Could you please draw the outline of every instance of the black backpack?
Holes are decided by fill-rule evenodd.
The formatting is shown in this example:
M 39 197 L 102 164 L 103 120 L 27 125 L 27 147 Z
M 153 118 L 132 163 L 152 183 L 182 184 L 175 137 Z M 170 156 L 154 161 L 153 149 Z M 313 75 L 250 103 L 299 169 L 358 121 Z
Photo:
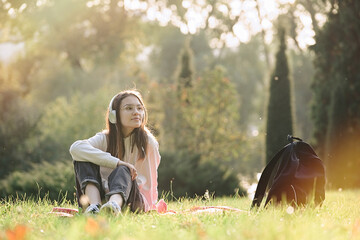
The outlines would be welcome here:
M 296 206 L 305 205 L 313 200 L 316 205 L 321 204 L 325 198 L 325 168 L 323 163 L 309 144 L 305 143 L 299 138 L 293 137 L 289 135 L 288 137 L 289 143 L 274 156 L 264 169 L 260 178 L 252 203 L 251 208 L 255 206 L 259 207 L 267 189 L 269 189 L 264 207 L 271 201 L 275 203 L 279 203 L 285 200 L 286 202 Z

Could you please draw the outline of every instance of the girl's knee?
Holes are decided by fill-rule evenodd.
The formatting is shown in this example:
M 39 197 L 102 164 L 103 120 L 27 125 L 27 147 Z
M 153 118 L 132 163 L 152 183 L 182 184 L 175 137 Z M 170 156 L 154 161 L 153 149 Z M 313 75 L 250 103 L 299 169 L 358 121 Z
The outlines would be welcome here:
M 124 165 L 120 165 L 118 166 L 117 166 L 115 170 L 119 171 L 117 172 L 122 172 L 130 174 L 130 170 L 129 167 L 128 167 Z

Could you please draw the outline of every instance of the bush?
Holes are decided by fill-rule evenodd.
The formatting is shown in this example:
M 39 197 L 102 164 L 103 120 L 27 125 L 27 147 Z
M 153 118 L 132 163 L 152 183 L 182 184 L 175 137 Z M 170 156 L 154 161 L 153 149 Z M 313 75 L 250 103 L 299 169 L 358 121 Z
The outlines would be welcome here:
M 234 173 L 219 164 L 220 161 L 205 161 L 207 162 L 200 161 L 200 155 L 193 155 L 186 153 L 173 153 L 165 152 L 160 154 L 162 157 L 158 172 L 158 182 L 159 192 L 171 192 L 176 197 L 186 196 L 191 197 L 202 196 L 207 190 L 217 196 L 234 195 L 237 190 L 240 195 L 246 195 L 246 191 L 240 187 L 238 179 Z
M 214 161 L 202 162 L 199 155 L 192 155 L 184 153 L 162 153 L 161 163 L 158 171 L 159 175 L 159 193 L 172 191 L 170 188 L 172 184 L 172 190 L 175 197 L 190 197 L 203 196 L 206 190 L 216 196 L 233 195 L 237 192 L 241 195 L 246 195 L 246 191 L 239 186 L 239 181 L 234 173 Z M 46 162 L 39 164 L 33 164 L 31 169 L 26 172 L 22 171 L 16 171 L 12 173 L 6 178 L 0 181 L 0 198 L 4 199 L 11 196 L 18 196 L 26 198 L 42 198 L 46 197 L 53 201 L 60 201 L 64 199 L 71 200 L 75 200 L 75 183 L 73 166 L 70 160 L 65 161 L 59 161 L 54 164 Z
M 14 197 L 19 196 L 26 198 L 43 198 L 46 196 L 51 200 L 59 201 L 66 197 L 69 200 L 74 200 L 75 187 L 75 182 L 73 166 L 70 160 L 66 162 L 61 161 L 54 164 L 44 162 L 40 164 L 34 164 L 32 169 L 26 172 L 16 171 L 12 173 L 5 179 L 0 182 L 0 190 L 1 188 L 0 196 L 2 199 L 7 197 L 14 196 Z

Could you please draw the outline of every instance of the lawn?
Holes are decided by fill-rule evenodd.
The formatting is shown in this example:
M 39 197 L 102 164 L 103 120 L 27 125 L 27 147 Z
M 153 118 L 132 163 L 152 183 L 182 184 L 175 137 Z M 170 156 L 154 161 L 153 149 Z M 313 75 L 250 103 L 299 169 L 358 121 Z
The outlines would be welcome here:
M 58 203 L 52 203 L 48 200 L 26 201 L 17 200 L 12 202 L 6 201 L 1 202 L 0 217 L 0 239 L 133 239 L 233 239 L 259 239 L 263 240 L 272 239 L 327 239 L 360 239 L 360 189 L 351 191 L 335 191 L 327 192 L 326 199 L 323 205 L 317 208 L 309 207 L 295 210 L 289 206 L 271 207 L 257 211 L 248 211 L 251 201 L 247 198 L 234 197 L 224 198 L 217 198 L 205 201 L 200 200 L 182 199 L 168 204 L 168 208 L 182 213 L 171 215 L 161 215 L 157 213 L 135 214 L 125 212 L 122 216 L 116 217 L 109 215 L 101 215 L 89 217 L 80 214 L 71 218 L 65 217 L 59 217 L 48 213 L 56 206 L 76 208 L 74 204 L 68 202 Z M 212 213 L 190 213 L 185 211 L 195 206 L 227 206 L 245 210 L 241 212 L 228 211 Z

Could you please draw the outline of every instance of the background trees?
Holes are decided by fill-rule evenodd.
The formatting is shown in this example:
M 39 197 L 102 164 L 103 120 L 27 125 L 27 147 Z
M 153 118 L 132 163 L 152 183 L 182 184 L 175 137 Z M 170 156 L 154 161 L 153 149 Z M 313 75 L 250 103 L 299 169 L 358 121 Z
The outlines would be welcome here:
M 314 91 L 313 116 L 315 124 L 315 135 L 319 149 L 322 151 L 327 164 L 328 174 L 328 178 L 331 186 L 336 187 L 354 187 L 358 186 L 360 180 L 359 176 L 356 172 L 359 166 L 359 149 L 356 143 L 356 136 L 358 136 L 360 131 L 359 119 L 360 115 L 360 98 L 359 94 L 360 86 L 359 63 L 360 46 L 359 42 L 360 30 L 359 24 L 353 24 L 360 19 L 359 13 L 360 5 L 357 1 L 337 1 L 332 4 L 333 11 L 329 13 L 327 22 L 317 36 L 317 43 L 315 46 L 316 57 L 314 62 L 316 67 L 316 75 L 313 86 Z
M 292 89 L 291 82 L 289 78 L 289 72 L 286 54 L 285 31 L 283 27 L 279 27 L 278 33 L 279 37 L 279 49 L 276 55 L 276 62 L 275 69 L 270 81 L 270 87 L 266 129 L 266 163 L 270 162 L 273 156 L 284 146 L 288 143 L 286 136 L 293 134 L 293 126 L 292 93 Z
M 14 182 L 20 171 L 35 171 L 48 162 L 60 167 L 68 166 L 67 173 L 71 172 L 71 159 L 67 149 L 73 141 L 91 136 L 103 128 L 106 108 L 112 95 L 122 89 L 136 87 L 142 92 L 150 112 L 150 127 L 158 138 L 163 154 L 163 166 L 173 170 L 174 186 L 181 182 L 178 176 L 182 176 L 173 165 L 193 159 L 205 180 L 203 188 L 210 187 L 207 169 L 219 169 L 218 176 L 254 177 L 265 165 L 266 109 L 272 71 L 278 61 L 275 57 L 278 47 L 276 27 L 281 22 L 286 30 L 283 41 L 287 46 L 288 78 L 293 79 L 295 124 L 292 128 L 296 135 L 314 143 L 328 167 L 333 186 L 354 186 L 358 179 L 353 171 L 359 163 L 355 136 L 359 133 L 358 85 L 359 27 L 358 2 L 349 0 L 344 2 L 303 0 L 295 1 L 263 1 L 259 0 L 227 1 L 125 1 L 65 0 L 21 1 L 3 0 L 0 4 L 0 95 L 0 178 L 3 184 Z M 3 57 L 10 46 L 17 46 L 8 59 Z M 187 51 L 190 61 L 188 65 L 181 58 Z M 164 190 L 169 186 L 171 177 L 163 180 Z M 276 104 L 273 114 L 290 111 L 281 110 Z M 280 63 L 277 69 L 283 71 L 286 65 Z M 188 79 L 190 84 L 180 84 L 182 79 Z M 179 195 L 187 191 L 180 185 Z M 202 194 L 199 190 L 191 190 L 193 194 Z M 312 52 L 307 46 L 316 44 Z M 338 175 L 334 170 L 342 168 Z

